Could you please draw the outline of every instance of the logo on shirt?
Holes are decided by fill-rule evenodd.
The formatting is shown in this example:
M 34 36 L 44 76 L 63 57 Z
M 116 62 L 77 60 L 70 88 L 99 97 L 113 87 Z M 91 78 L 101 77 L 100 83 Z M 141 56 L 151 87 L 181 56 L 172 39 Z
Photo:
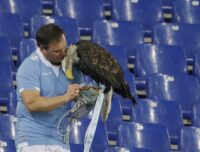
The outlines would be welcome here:
M 38 58 L 38 56 L 36 55 L 32 55 L 31 58 L 33 60 L 37 60 Z
M 43 76 L 47 76 L 52 74 L 52 72 L 43 72 L 42 74 Z

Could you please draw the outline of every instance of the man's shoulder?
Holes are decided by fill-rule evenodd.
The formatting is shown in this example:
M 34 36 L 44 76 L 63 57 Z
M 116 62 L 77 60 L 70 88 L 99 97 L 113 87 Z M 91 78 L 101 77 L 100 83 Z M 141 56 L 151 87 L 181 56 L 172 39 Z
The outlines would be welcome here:
M 31 68 L 30 66 L 39 66 L 40 61 L 39 56 L 35 53 L 37 52 L 34 52 L 24 60 L 20 66 L 23 66 L 21 67 L 25 66 L 29 66 Z
M 38 56 L 34 51 L 32 54 L 23 61 L 18 70 L 18 73 L 25 71 L 31 71 L 35 69 L 38 69 L 40 66 L 40 60 Z

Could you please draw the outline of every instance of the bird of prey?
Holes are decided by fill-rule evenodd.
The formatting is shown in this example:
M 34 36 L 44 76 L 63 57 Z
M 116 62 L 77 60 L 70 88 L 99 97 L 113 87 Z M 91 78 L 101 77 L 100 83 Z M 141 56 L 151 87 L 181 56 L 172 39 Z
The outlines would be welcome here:
M 105 86 L 104 95 L 105 93 L 104 102 L 104 111 L 102 111 L 103 120 L 106 120 L 111 108 L 111 103 L 113 91 L 120 95 L 124 98 L 129 98 L 132 102 L 134 106 L 136 104 L 136 100 L 133 95 L 132 95 L 128 84 L 124 77 L 123 71 L 116 59 L 105 49 L 102 47 L 90 41 L 82 40 L 74 44 L 69 47 L 66 53 L 66 55 L 62 62 L 62 67 L 68 79 L 73 79 L 74 77 L 72 71 L 73 66 L 75 66 L 84 74 L 89 76 L 98 83 L 104 84 Z

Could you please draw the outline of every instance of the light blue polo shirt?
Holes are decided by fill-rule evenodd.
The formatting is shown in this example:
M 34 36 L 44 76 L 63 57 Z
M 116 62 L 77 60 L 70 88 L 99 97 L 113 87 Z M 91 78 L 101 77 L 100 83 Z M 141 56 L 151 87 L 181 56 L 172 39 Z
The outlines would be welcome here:
M 70 104 L 67 104 L 61 107 L 55 109 L 48 112 L 32 112 L 28 111 L 22 99 L 21 94 L 22 90 L 33 90 L 35 89 L 40 91 L 40 95 L 46 97 L 53 97 L 57 96 L 62 95 L 67 91 L 69 84 L 76 83 L 80 83 L 84 80 L 83 76 L 81 72 L 74 68 L 74 71 L 73 71 L 75 78 L 73 81 L 66 78 L 66 77 L 61 67 L 57 67 L 52 65 L 49 61 L 45 59 L 38 47 L 37 50 L 30 55 L 21 65 L 17 73 L 17 90 L 18 99 L 17 112 L 17 116 L 18 120 L 16 126 L 16 145 L 23 143 L 28 143 L 28 145 L 56 145 L 65 146 L 62 138 L 57 132 L 57 126 L 58 122 L 63 114 L 70 108 Z

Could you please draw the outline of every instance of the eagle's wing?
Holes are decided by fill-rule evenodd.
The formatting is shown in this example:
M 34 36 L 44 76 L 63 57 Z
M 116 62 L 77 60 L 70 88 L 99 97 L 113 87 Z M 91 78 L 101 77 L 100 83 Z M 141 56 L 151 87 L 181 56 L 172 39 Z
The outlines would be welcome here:
M 78 41 L 80 42 L 76 43 L 77 47 L 77 53 L 79 60 L 79 61 L 77 65 L 79 68 L 84 74 L 88 75 L 94 79 L 95 81 L 100 82 L 104 84 L 108 87 L 112 86 L 115 92 L 120 93 L 123 97 L 127 98 L 131 98 L 131 95 L 129 87 L 124 77 L 122 69 L 115 58 L 103 48 L 98 45 L 93 43 L 89 41 Z

